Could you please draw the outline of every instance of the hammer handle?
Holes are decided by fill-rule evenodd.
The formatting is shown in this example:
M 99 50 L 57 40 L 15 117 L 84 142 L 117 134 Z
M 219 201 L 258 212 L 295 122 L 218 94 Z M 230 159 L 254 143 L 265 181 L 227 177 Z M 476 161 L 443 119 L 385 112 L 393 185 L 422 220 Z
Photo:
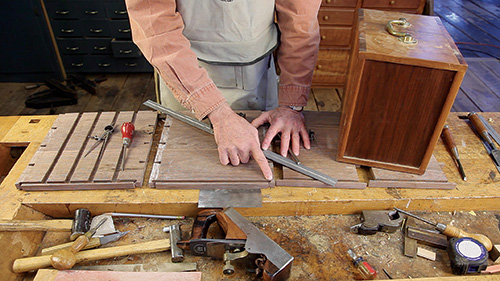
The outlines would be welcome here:
M 75 255 L 77 263 L 82 262 L 99 260 L 121 256 L 165 251 L 170 249 L 170 239 L 162 239 L 153 241 L 152 241 L 128 245 L 105 248 L 90 250 L 76 253 Z M 51 266 L 50 255 L 44 255 L 35 257 L 23 258 L 15 260 L 13 266 L 13 272 L 18 273 L 39 269 Z
M 62 249 L 67 248 L 73 245 L 74 242 L 68 242 L 70 243 L 66 243 L 47 248 L 42 249 L 41 253 L 42 255 L 46 255 L 54 253 Z M 96 237 L 92 237 L 89 242 L 83 249 L 89 249 L 98 247 L 102 244 L 100 244 L 100 239 Z
M 0 231 L 61 231 L 59 232 L 67 231 L 71 231 L 72 227 L 73 221 L 68 219 L 64 220 L 65 219 L 57 220 L 35 220 L 31 221 L 27 220 L 8 220 L 2 219 L 0 222 Z

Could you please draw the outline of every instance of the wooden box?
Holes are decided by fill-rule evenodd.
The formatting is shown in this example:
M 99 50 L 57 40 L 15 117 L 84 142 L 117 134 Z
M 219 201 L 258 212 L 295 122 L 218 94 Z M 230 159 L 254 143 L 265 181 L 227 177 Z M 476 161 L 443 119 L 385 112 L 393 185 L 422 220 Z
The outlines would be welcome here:
M 364 9 L 360 9 L 355 45 L 352 50 L 347 86 L 340 127 L 339 146 L 337 157 L 338 161 L 419 174 L 424 173 L 467 68 L 467 64 L 439 19 L 435 17 Z M 395 32 L 411 33 L 416 40 L 417 44 L 409 44 L 388 33 L 389 24 Z M 410 26 L 399 25 L 402 21 L 387 24 L 393 20 L 398 20 L 405 17 Z

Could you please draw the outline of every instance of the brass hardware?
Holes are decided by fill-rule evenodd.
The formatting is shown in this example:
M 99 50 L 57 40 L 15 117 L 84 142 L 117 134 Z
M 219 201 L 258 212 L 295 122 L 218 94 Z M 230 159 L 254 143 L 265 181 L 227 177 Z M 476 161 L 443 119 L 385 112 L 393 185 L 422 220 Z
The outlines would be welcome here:
M 104 31 L 101 29 L 90 29 L 90 32 L 95 33 L 101 33 Z
M 418 41 L 409 33 L 396 31 L 393 26 L 393 24 L 397 24 L 402 26 L 404 29 L 412 25 L 404 18 L 400 18 L 399 20 L 393 20 L 388 22 L 387 25 L 387 29 L 390 34 L 394 36 L 399 37 L 399 40 L 406 44 L 417 44 Z
M 126 66 L 131 67 L 136 67 L 137 65 L 137 63 L 125 63 Z
M 323 19 L 323 20 L 328 21 L 329 19 L 329 17 L 328 16 L 324 16 Z
M 69 13 L 69 11 L 56 11 L 54 12 L 58 15 L 68 15 Z
M 127 13 L 127 11 L 125 10 L 119 11 L 115 10 L 114 13 L 118 15 L 126 15 Z
M 98 11 L 96 10 L 92 11 L 85 11 L 86 14 L 94 15 L 98 14 Z
M 129 29 L 119 29 L 118 31 L 121 33 L 130 33 L 131 30 Z
M 317 67 L 315 67 L 319 70 L 321 70 L 323 68 L 322 65 L 317 65 Z
M 95 50 L 99 51 L 103 51 L 107 49 L 107 47 L 103 46 L 97 47 L 99 46 L 95 46 L 94 49 Z
M 61 29 L 61 32 L 64 33 L 73 33 L 74 31 L 74 29 Z
M 326 38 L 325 34 L 324 36 L 323 34 L 321 37 L 321 40 L 325 40 Z
M 395 5 L 396 1 L 392 0 L 394 1 L 390 1 L 389 4 L 391 5 Z
M 132 53 L 132 50 L 120 50 L 118 51 L 122 54 L 128 54 Z
M 81 67 L 85 64 L 81 63 L 72 63 L 71 66 L 76 67 Z
M 66 50 L 69 51 L 75 51 L 79 50 L 79 47 L 66 47 Z
M 333 1 L 331 0 L 326 0 L 326 3 L 331 3 Z
M 99 63 L 98 66 L 101 67 L 109 67 L 112 65 L 109 63 Z

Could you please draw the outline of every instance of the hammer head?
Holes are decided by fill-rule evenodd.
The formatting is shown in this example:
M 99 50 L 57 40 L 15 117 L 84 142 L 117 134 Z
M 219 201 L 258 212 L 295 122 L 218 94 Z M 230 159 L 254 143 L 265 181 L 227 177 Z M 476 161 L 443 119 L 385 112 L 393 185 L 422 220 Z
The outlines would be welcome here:
M 74 218 L 72 226 L 70 239 L 73 240 L 84 234 L 90 229 L 91 219 L 91 215 L 89 210 L 85 209 L 81 208 L 83 209 L 77 209 L 75 212 Z

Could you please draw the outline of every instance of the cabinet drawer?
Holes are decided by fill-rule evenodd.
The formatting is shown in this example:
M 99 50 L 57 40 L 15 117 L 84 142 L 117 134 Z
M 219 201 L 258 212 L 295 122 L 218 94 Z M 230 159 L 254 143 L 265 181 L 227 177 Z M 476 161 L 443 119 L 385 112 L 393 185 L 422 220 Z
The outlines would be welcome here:
M 83 35 L 83 31 L 82 26 L 80 21 L 68 20 L 55 20 L 53 21 L 52 22 L 52 26 L 54 34 L 57 37 L 82 37 Z
M 111 35 L 112 37 L 120 39 L 132 39 L 130 25 L 128 20 L 112 20 L 111 22 L 110 20 Z
M 109 18 L 116 19 L 128 19 L 128 15 L 125 3 L 124 1 L 106 1 L 105 4 L 107 15 Z
M 363 8 L 378 8 L 411 9 L 415 9 L 419 8 L 419 7 L 422 2 L 422 0 L 363 0 L 362 5 Z
M 122 72 L 152 72 L 153 70 L 152 66 L 149 63 L 145 58 L 141 56 L 142 57 L 136 58 L 117 58 L 116 60 L 117 66 L 117 70 L 115 71 Z
M 80 7 L 78 7 L 77 2 L 73 1 L 57 0 L 53 0 L 44 2 L 46 7 L 47 13 L 49 18 L 54 19 L 77 19 L 81 17 L 82 13 Z
M 113 52 L 113 56 L 117 58 L 132 58 L 141 57 L 142 55 L 140 51 L 136 45 L 131 41 L 125 40 L 117 40 L 113 39 L 111 42 L 111 47 Z
M 110 55 L 112 54 L 111 43 L 111 39 L 109 38 L 87 38 L 86 41 L 88 48 L 90 54 L 103 54 Z
M 321 6 L 326 7 L 356 7 L 357 1 L 359 0 L 322 0 L 322 2 Z
M 318 18 L 319 24 L 324 25 L 353 25 L 355 16 L 355 9 L 342 9 L 326 8 L 322 8 L 318 14 Z
M 351 45 L 352 27 L 340 27 L 320 26 L 320 39 L 321 37 L 320 46 L 327 46 L 348 47 Z
M 111 37 L 111 30 L 110 25 L 108 20 L 81 20 L 84 34 L 84 36 L 93 37 Z
M 59 49 L 61 53 L 67 55 L 81 54 L 85 54 L 89 51 L 88 50 L 86 42 L 87 41 L 82 38 L 62 38 L 57 40 L 57 42 Z
M 81 11 L 81 15 L 80 19 L 103 19 L 107 18 L 105 6 L 103 2 L 97 1 L 81 1 L 83 2 L 79 2 L 79 8 Z

